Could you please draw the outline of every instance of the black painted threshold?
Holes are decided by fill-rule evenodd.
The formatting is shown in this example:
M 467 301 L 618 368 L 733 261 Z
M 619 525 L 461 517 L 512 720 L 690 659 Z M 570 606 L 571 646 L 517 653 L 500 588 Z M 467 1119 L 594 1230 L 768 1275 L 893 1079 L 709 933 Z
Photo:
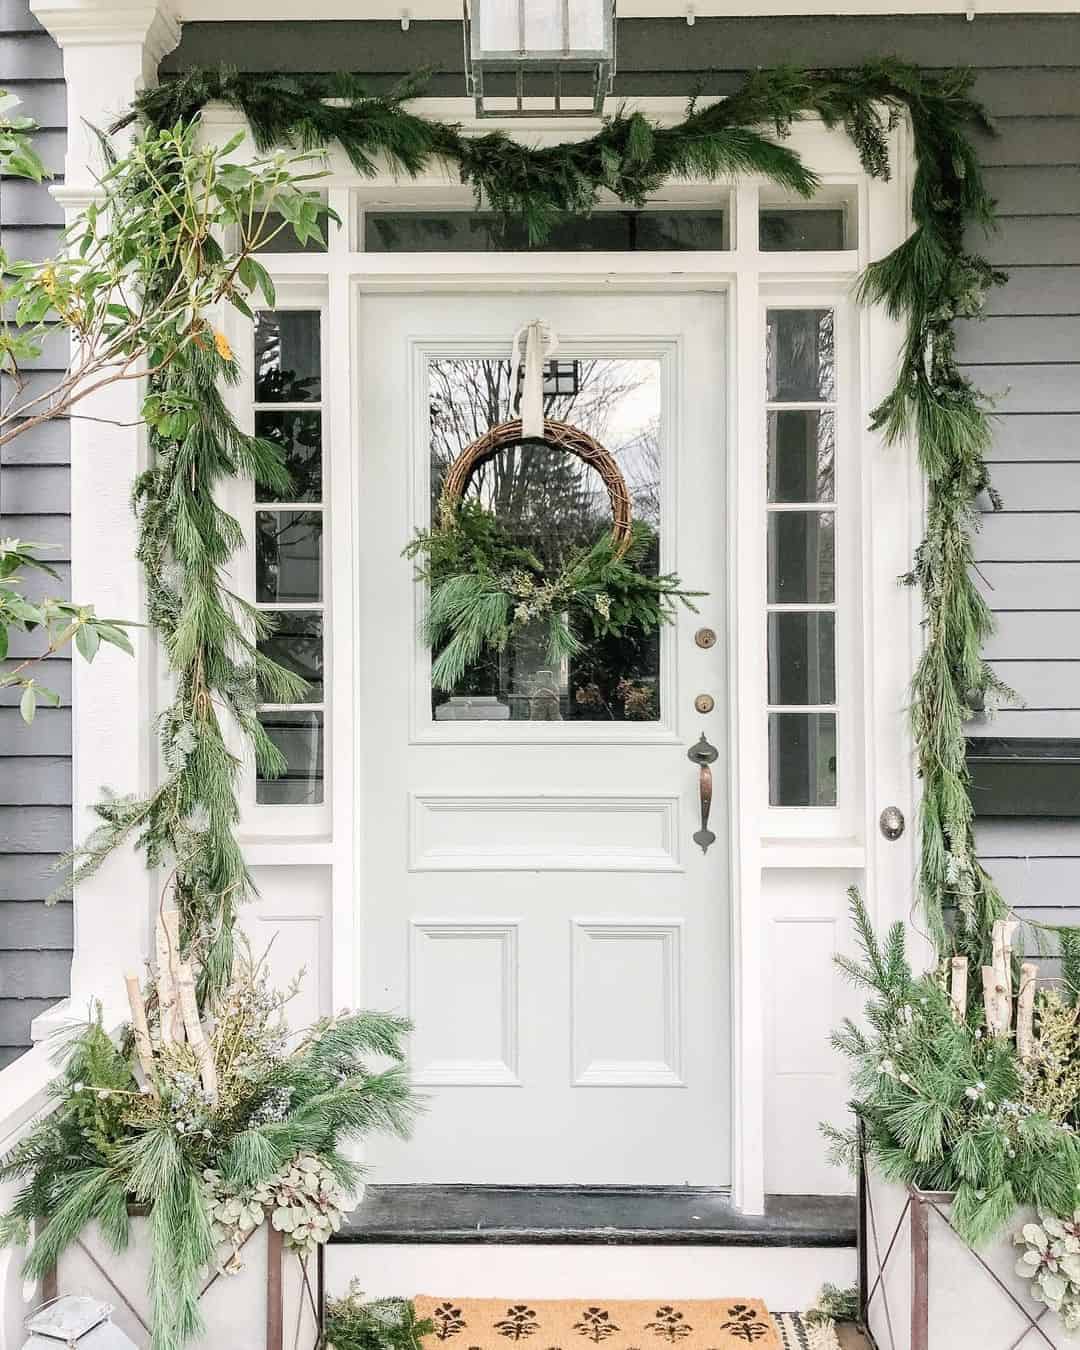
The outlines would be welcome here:
M 506 1187 L 451 1185 L 368 1185 L 363 1203 L 352 1212 L 331 1241 L 376 1244 L 612 1244 L 834 1248 L 855 1246 L 855 1200 L 850 1196 L 768 1196 L 765 1215 L 743 1215 L 734 1208 L 728 1190 L 681 1187 Z

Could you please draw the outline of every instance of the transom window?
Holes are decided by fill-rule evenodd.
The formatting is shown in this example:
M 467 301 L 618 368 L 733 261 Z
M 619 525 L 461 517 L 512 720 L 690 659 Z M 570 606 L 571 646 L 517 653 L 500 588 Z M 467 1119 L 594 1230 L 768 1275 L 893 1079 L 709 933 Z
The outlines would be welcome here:
M 588 217 L 573 217 L 557 222 L 541 245 L 531 243 L 524 221 L 503 222 L 495 213 L 480 211 L 400 211 L 368 210 L 363 213 L 364 251 L 376 253 L 412 252 L 583 251 L 625 252 L 722 250 L 729 247 L 727 211 L 717 210 L 651 210 L 601 210 Z

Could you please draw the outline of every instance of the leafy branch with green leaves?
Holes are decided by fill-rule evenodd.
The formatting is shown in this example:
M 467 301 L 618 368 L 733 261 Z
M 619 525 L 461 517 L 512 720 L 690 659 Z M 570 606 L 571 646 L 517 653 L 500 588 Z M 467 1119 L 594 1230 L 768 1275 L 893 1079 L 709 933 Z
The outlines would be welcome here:
M 130 655 L 133 649 L 125 629 L 131 626 L 124 621 L 97 617 L 92 607 L 48 597 L 35 602 L 28 600 L 20 588 L 25 580 L 19 569 L 35 571 L 59 581 L 59 572 L 37 555 L 40 546 L 13 539 L 0 538 L 0 663 L 7 660 L 10 648 L 10 635 L 13 631 L 40 635 L 45 645 L 35 654 L 18 660 L 5 670 L 0 670 L 0 688 L 21 688 L 20 713 L 27 726 L 33 722 L 39 701 L 56 708 L 60 703 L 60 695 L 39 681 L 31 671 L 37 664 L 54 656 L 73 642 L 78 655 L 92 663 L 102 642 L 116 647 Z
M 21 99 L 5 90 L 0 89 L 0 176 L 22 178 L 40 182 L 48 176 L 45 168 L 33 145 L 31 137 L 37 125 L 32 118 L 16 115 L 13 110 L 21 104 Z
M 228 360 L 228 345 L 205 316 L 223 301 L 250 313 L 247 296 L 258 290 L 272 303 L 273 289 L 268 273 L 253 255 L 287 227 L 305 238 L 315 229 L 322 203 L 302 185 L 320 174 L 308 172 L 311 157 L 279 152 L 245 165 L 230 159 L 244 138 L 238 136 L 221 146 L 199 144 L 194 126 L 178 124 L 135 139 L 126 153 L 118 157 L 102 137 L 106 166 L 96 181 L 96 197 L 64 232 L 59 255 L 45 264 L 16 261 L 0 251 L 0 368 L 9 391 L 0 407 L 0 448 L 53 418 L 70 415 L 84 399 L 110 385 L 162 371 L 190 347 L 217 345 Z M 71 339 L 71 356 L 59 378 L 30 384 L 24 370 L 41 355 L 43 343 L 59 326 Z

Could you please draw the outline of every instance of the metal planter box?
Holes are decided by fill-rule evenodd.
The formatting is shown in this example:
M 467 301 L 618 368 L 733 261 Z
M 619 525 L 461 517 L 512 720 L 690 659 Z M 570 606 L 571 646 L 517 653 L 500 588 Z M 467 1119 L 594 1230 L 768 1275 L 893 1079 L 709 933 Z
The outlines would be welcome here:
M 202 1338 L 189 1343 L 189 1350 L 285 1350 L 311 1350 L 317 1344 L 322 1262 L 316 1257 L 309 1259 L 307 1283 L 297 1257 L 283 1250 L 281 1236 L 266 1220 L 250 1237 L 241 1251 L 245 1269 L 234 1275 L 208 1275 L 199 1304 L 207 1328 Z M 131 1218 L 131 1239 L 125 1252 L 116 1254 L 94 1224 L 64 1251 L 53 1277 L 41 1292 L 45 1299 L 65 1294 L 90 1294 L 113 1305 L 112 1321 L 140 1347 L 148 1346 L 151 1309 L 149 1286 L 151 1250 L 148 1218 L 138 1214 Z
M 1012 1235 L 1035 1216 L 1033 1211 L 1020 1210 L 999 1238 L 977 1251 L 964 1242 L 951 1226 L 952 1196 L 884 1182 L 868 1169 L 860 1184 L 860 1302 L 863 1317 L 879 1350 L 1061 1350 L 1076 1350 L 1077 1338 L 1068 1336 L 1057 1316 L 1030 1297 L 1030 1283 L 1013 1272 L 1020 1249 L 1013 1244 Z

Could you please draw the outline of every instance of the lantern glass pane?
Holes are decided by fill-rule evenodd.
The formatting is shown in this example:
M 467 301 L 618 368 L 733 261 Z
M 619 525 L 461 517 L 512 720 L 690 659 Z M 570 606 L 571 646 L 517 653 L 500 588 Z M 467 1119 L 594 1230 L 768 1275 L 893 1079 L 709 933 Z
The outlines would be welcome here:
M 504 0 L 473 0 L 471 7 L 472 57 L 479 60 L 496 55 L 516 54 L 526 58 L 557 54 L 565 55 L 606 53 L 611 45 L 606 32 L 605 7 L 611 0 L 577 0 L 565 9 L 563 0 L 526 0 L 520 10 L 517 3 L 508 3 Z M 564 18 L 568 8 L 569 31 L 564 33 Z

